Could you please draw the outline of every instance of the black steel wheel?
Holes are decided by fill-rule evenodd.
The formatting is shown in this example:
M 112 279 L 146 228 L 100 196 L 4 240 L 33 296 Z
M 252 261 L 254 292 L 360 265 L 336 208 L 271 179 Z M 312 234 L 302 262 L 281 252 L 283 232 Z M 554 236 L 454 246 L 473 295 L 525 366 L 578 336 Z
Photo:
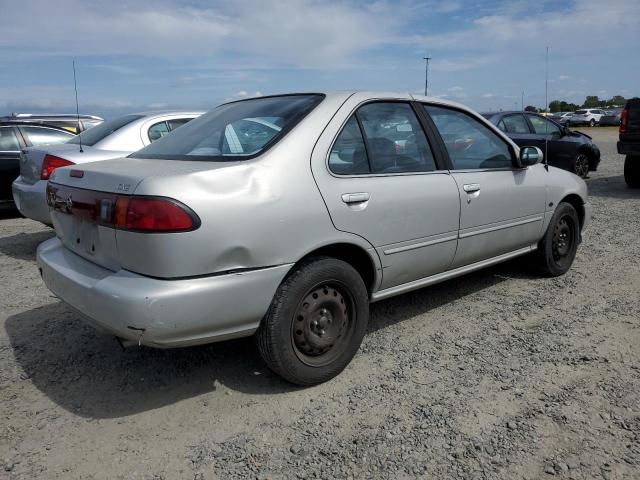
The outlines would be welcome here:
M 300 385 L 312 385 L 324 382 L 334 377 L 346 367 L 359 348 L 368 323 L 369 301 L 368 292 L 360 275 L 349 263 L 330 257 L 314 257 L 301 263 L 285 279 L 277 290 L 269 310 L 256 334 L 259 351 L 269 368 L 290 382 Z
M 558 276 L 567 272 L 574 261 L 580 239 L 580 224 L 578 215 L 574 207 L 570 204 L 562 201 L 558 206 L 552 218 L 543 238 L 540 242 L 538 248 L 538 256 L 540 260 L 540 266 L 545 273 L 551 276 Z
M 580 151 L 576 156 L 574 160 L 573 167 L 572 166 L 573 173 L 584 179 L 588 177 L 589 169 L 589 159 L 588 155 Z

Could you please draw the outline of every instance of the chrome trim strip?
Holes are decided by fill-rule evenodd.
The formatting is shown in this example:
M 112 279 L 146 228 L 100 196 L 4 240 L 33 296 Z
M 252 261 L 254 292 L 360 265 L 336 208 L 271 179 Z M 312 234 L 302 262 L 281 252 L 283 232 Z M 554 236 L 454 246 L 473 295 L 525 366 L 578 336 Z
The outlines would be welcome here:
M 537 243 L 532 245 L 504 254 L 468 265 L 434 275 L 408 283 L 381 290 L 373 294 L 371 298 L 372 303 L 378 301 L 397 295 L 428 286 L 478 270 L 531 252 L 537 250 Z
M 518 221 L 507 224 L 490 227 L 475 231 L 462 234 L 459 235 L 459 238 L 466 238 L 477 235 L 491 232 L 504 229 L 527 224 L 539 221 L 543 219 L 543 216 L 536 216 L 538 217 Z
M 422 242 L 405 246 L 392 248 L 391 249 L 383 250 L 384 255 L 390 255 L 411 250 L 433 245 L 450 241 L 457 240 L 457 235 L 454 235 L 423 242 Z

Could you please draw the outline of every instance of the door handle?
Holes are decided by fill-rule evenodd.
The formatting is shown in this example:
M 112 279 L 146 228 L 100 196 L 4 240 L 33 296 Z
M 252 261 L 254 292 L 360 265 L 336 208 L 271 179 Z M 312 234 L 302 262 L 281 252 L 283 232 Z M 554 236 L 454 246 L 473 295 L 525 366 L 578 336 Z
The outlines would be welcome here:
M 476 183 L 471 183 L 473 184 L 464 184 L 463 187 L 464 191 L 470 194 L 472 193 L 479 192 L 480 190 L 480 184 Z
M 370 198 L 370 194 L 366 192 L 360 192 L 358 193 L 348 193 L 342 194 L 341 198 L 344 203 L 349 204 L 362 203 L 368 201 Z

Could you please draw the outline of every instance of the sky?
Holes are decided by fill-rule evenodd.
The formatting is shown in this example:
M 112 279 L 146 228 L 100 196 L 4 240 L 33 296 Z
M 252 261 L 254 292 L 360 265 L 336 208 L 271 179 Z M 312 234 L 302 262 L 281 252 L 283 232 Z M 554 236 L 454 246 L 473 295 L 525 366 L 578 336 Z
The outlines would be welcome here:
M 163 109 L 208 109 L 231 99 L 279 93 L 339 90 L 373 90 L 424 93 L 425 69 L 424 55 L 432 57 L 429 67 L 429 95 L 458 101 L 481 111 L 520 108 L 522 91 L 525 105 L 545 105 L 545 51 L 549 46 L 548 97 L 582 104 L 586 95 L 640 97 L 640 0 L 517 1 L 481 0 L 359 0 L 158 0 L 150 1 L 127 0 L 0 0 L 0 115 L 12 112 L 75 112 L 72 61 L 76 62 L 80 111 L 109 118 L 129 112 Z

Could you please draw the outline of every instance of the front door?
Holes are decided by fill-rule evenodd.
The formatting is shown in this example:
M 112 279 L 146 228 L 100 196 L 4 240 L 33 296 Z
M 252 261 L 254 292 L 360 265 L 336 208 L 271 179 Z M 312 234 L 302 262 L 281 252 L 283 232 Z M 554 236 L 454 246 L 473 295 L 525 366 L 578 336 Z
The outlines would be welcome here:
M 451 268 L 456 268 L 518 250 L 536 243 L 541 235 L 546 199 L 545 178 L 546 172 L 542 164 L 527 168 L 518 168 L 515 162 L 515 153 L 505 139 L 478 119 L 463 111 L 448 107 L 425 105 L 425 109 L 434 123 L 443 141 L 451 163 L 451 174 L 458 185 L 461 207 L 458 248 Z
M 361 104 L 363 98 L 355 94 L 342 108 L 326 129 L 313 152 L 312 170 L 336 229 L 360 235 L 375 247 L 383 267 L 382 289 L 406 283 L 444 271 L 451 265 L 456 249 L 460 202 L 456 183 L 430 144 L 410 101 L 384 101 Z

